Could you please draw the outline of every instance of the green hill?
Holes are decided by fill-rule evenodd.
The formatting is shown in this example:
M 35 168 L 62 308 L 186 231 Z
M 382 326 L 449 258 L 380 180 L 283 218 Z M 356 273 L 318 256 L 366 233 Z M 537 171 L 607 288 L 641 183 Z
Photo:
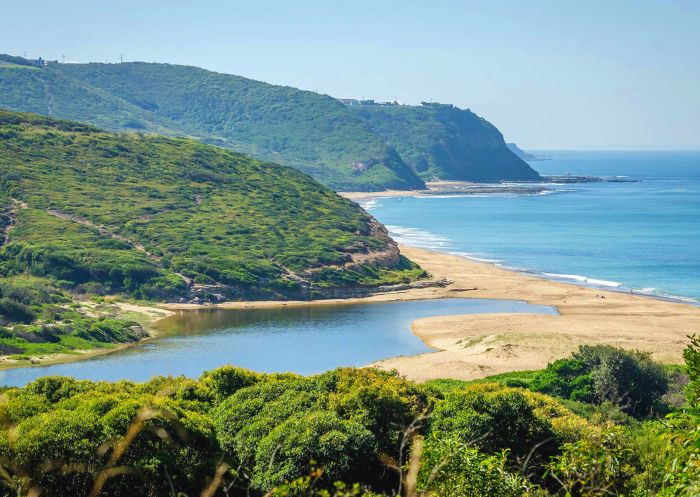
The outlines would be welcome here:
M 87 125 L 28 114 L 0 111 L 0 231 L 0 276 L 24 274 L 50 278 L 65 288 L 91 293 L 123 293 L 145 298 L 173 299 L 260 298 L 308 298 L 357 291 L 388 283 L 402 283 L 423 275 L 421 270 L 402 257 L 382 226 L 357 206 L 295 169 L 253 160 L 240 154 L 190 140 L 135 133 L 115 134 Z
M 88 123 L 113 131 L 135 130 L 191 138 L 228 148 L 264 160 L 295 167 L 335 190 L 424 189 L 423 180 L 448 179 L 492 182 L 496 181 L 537 180 L 540 175 L 508 150 L 499 131 L 484 119 L 470 112 L 447 105 L 401 106 L 347 106 L 328 96 L 188 66 L 146 63 L 100 64 L 57 64 L 39 65 L 23 58 L 0 55 L 0 107 L 41 114 Z
M 193 67 L 164 64 L 136 63 L 112 64 L 52 64 L 40 66 L 21 58 L 0 55 L 0 106 L 15 110 L 32 112 L 94 124 L 110 130 L 140 130 L 172 135 L 195 137 L 203 141 L 230 148 L 257 158 L 295 167 L 337 190 L 366 190 L 423 188 L 424 184 L 393 149 L 334 98 L 288 87 L 277 86 L 236 76 L 217 73 Z
M 383 137 L 424 180 L 457 180 L 481 182 L 520 181 L 535 181 L 541 179 L 538 173 L 508 149 L 501 133 L 489 122 L 468 110 L 463 110 L 451 105 L 425 103 L 420 106 L 394 105 L 354 105 L 348 107 L 353 113 L 367 123 L 371 129 Z

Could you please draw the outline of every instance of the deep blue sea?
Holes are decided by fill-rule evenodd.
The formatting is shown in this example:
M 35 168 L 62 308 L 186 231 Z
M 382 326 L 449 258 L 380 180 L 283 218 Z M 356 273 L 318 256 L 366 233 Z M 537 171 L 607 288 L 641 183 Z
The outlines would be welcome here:
M 554 192 L 538 195 L 501 195 L 383 198 L 364 203 L 365 207 L 380 221 L 388 226 L 392 235 L 401 243 L 445 251 L 560 280 L 635 292 L 700 301 L 700 152 L 663 151 L 536 151 L 553 159 L 530 162 L 541 174 L 556 175 L 566 174 L 623 177 L 637 182 L 553 185 Z

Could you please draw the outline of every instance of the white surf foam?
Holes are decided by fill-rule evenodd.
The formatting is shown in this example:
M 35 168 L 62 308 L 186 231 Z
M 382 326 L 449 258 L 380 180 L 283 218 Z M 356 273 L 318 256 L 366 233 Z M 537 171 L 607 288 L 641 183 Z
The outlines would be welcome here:
M 367 211 L 378 208 L 382 206 L 377 199 L 373 199 L 369 200 L 366 200 L 358 202 L 360 206 Z
M 555 279 L 572 280 L 577 282 L 584 283 L 597 286 L 614 287 L 614 288 L 621 287 L 622 283 L 618 282 L 599 279 L 591 278 L 585 276 L 572 274 L 545 273 L 545 271 L 544 275 Z
M 435 234 L 429 231 L 415 228 L 391 225 L 385 225 L 389 232 L 390 236 L 399 243 L 402 244 L 423 248 L 446 251 L 452 246 L 452 242 L 449 238 Z
M 458 256 L 466 258 L 472 260 L 480 262 L 496 263 L 501 261 L 498 259 L 486 258 L 482 256 L 465 252 L 455 251 L 453 252 L 449 252 L 449 254 Z

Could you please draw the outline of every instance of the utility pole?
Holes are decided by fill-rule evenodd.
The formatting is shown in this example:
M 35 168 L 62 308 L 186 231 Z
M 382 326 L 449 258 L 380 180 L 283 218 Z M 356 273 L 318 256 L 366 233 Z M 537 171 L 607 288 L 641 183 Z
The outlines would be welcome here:
M 62 55 L 62 63 L 66 64 L 65 63 L 65 55 Z
M 120 64 L 123 63 L 123 58 L 124 54 L 122 54 L 124 53 L 120 54 Z

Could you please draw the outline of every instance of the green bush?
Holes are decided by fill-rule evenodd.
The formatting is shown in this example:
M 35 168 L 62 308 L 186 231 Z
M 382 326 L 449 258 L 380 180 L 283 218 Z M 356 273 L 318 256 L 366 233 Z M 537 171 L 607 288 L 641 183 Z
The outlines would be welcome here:
M 211 371 L 205 372 L 200 379 L 201 384 L 212 399 L 217 404 L 224 400 L 243 388 L 251 386 L 260 381 L 261 375 L 245 369 L 228 366 L 224 366 Z
M 60 377 L 45 377 L 22 388 L 6 388 L 0 400 L 0 495 L 24 494 L 34 486 L 49 496 L 87 495 L 94 486 L 103 484 L 101 495 L 124 497 L 167 497 L 180 492 L 198 496 L 206 486 L 227 487 L 230 496 L 347 497 L 395 495 L 400 480 L 406 489 L 417 481 L 419 495 L 442 497 L 523 497 L 623 495 L 629 497 L 697 496 L 699 430 L 696 390 L 700 341 L 694 339 L 686 353 L 691 383 L 687 391 L 693 402 L 663 423 L 654 420 L 632 421 L 622 425 L 584 420 L 547 395 L 493 383 L 462 385 L 443 393 L 377 370 L 343 368 L 307 378 L 292 374 L 260 374 L 227 366 L 204 374 L 198 379 L 157 377 L 146 383 L 84 381 Z
M 26 305 L 11 299 L 3 297 L 4 298 L 0 298 L 0 323 L 8 324 L 9 323 L 23 323 L 28 324 L 32 322 L 36 319 L 36 314 Z
M 599 404 L 611 402 L 620 407 L 623 412 L 639 417 L 651 415 L 668 387 L 668 380 L 662 365 L 652 360 L 649 353 L 637 351 L 630 351 L 606 345 L 582 346 L 570 358 L 556 361 L 535 376 L 529 388 L 535 390 L 575 401 Z
M 507 450 L 495 455 L 487 455 L 482 453 L 473 445 L 466 442 L 456 432 L 438 436 L 434 433 L 426 439 L 423 451 L 421 470 L 418 479 L 418 489 L 440 497 L 502 497 L 547 496 L 546 492 L 535 487 L 524 478 L 507 470 Z
M 471 445 L 488 454 L 498 454 L 507 449 L 510 467 L 520 469 L 539 465 L 557 451 L 558 437 L 550 420 L 538 414 L 530 401 L 524 393 L 513 389 L 505 389 L 494 392 L 483 392 L 471 390 L 457 391 L 447 394 L 445 400 L 437 404 L 430 420 L 430 433 L 448 437 L 457 436 L 462 443 Z
M 260 441 L 255 456 L 255 464 L 252 482 L 254 487 L 262 491 L 275 487 L 308 471 L 310 464 L 316 464 L 323 468 L 326 478 L 330 481 L 369 481 L 373 478 L 372 471 L 378 469 L 377 452 L 377 441 L 371 432 L 356 422 L 340 419 L 335 413 L 321 411 L 295 415 L 276 427 Z
M 678 450 L 667 463 L 665 479 L 669 487 L 668 496 L 687 497 L 700 495 L 700 337 L 692 336 L 690 344 L 684 351 L 684 357 L 690 382 L 686 388 L 688 407 L 681 412 L 671 414 L 668 418 L 669 428 L 664 434 L 667 442 Z

